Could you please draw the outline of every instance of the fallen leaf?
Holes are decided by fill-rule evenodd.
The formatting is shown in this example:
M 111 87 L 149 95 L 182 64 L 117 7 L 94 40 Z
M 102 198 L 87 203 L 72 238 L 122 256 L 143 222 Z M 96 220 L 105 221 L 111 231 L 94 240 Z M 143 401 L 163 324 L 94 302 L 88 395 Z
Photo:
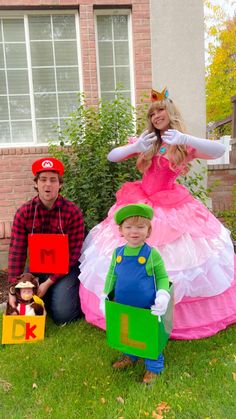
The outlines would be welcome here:
M 152 413 L 152 417 L 156 419 L 163 419 L 163 416 L 162 415 L 157 413 L 154 411 Z
M 122 397 L 118 396 L 116 399 L 117 401 L 123 404 L 124 404 L 124 399 Z
M 45 410 L 47 413 L 51 413 L 53 409 L 49 406 L 45 406 Z
M 38 386 L 35 382 L 34 384 L 33 382 L 32 387 L 34 389 L 38 388 Z
M 232 372 L 234 382 L 235 380 L 236 382 L 236 373 Z
M 213 358 L 209 363 L 211 365 L 212 365 L 218 362 L 218 359 L 217 358 Z
M 159 405 L 157 405 L 156 409 L 159 415 L 162 415 L 162 411 L 166 411 L 170 410 L 170 406 L 164 401 L 163 400 L 160 404 L 159 402 Z
M 100 399 L 102 404 L 105 404 L 106 402 L 105 398 L 101 397 L 103 398 Z
M 8 391 L 12 388 L 12 384 L 4 380 L 0 380 L 0 385 L 6 393 Z

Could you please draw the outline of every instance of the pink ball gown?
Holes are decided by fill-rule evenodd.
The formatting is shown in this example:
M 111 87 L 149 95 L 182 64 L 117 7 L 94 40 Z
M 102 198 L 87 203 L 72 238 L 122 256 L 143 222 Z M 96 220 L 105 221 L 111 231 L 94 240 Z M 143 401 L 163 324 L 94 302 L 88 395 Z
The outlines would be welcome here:
M 117 202 L 110 210 L 106 219 L 91 230 L 84 243 L 81 259 L 80 290 L 81 305 L 87 321 L 105 330 L 105 320 L 99 309 L 99 298 L 103 290 L 106 274 L 108 270 L 113 250 L 124 242 L 113 219 L 114 212 L 120 207 L 132 203 L 146 203 L 154 208 L 154 217 L 152 221 L 152 234 L 146 242 L 158 250 L 163 258 L 171 281 L 174 285 L 175 304 L 173 330 L 170 338 L 177 339 L 198 339 L 213 335 L 236 321 L 236 277 L 234 269 L 234 251 L 229 232 L 200 201 L 194 198 L 184 186 L 176 183 L 176 179 L 181 173 L 181 169 L 174 171 L 170 169 L 168 160 L 163 156 L 154 156 L 150 167 L 144 175 L 141 181 L 126 182 L 116 194 Z M 190 149 L 189 154 L 189 160 L 194 149 Z

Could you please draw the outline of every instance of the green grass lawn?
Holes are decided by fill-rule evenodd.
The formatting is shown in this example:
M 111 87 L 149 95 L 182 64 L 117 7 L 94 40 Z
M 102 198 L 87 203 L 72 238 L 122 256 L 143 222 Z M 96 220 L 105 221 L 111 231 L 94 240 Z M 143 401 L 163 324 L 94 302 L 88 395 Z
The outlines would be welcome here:
M 165 371 L 153 386 L 144 386 L 141 382 L 144 366 L 140 364 L 125 371 L 113 371 L 111 364 L 120 354 L 107 346 L 105 332 L 88 324 L 83 320 L 61 327 L 55 325 L 47 318 L 45 340 L 34 344 L 8 345 L 0 345 L 0 419 L 17 418 L 53 418 L 57 419 L 86 418 L 107 419 L 168 418 L 236 419 L 236 324 L 210 338 L 196 341 L 169 341 L 164 351 L 165 359 Z

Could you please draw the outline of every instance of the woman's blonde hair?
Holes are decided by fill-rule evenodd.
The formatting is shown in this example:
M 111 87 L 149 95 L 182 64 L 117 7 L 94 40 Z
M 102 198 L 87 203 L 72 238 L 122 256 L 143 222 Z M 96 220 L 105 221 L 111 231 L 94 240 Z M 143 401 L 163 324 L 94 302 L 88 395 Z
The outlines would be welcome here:
M 148 125 L 148 132 L 156 132 L 157 140 L 150 150 L 146 152 L 140 154 L 137 160 L 137 167 L 140 172 L 143 173 L 150 167 L 152 161 L 152 157 L 158 153 L 162 143 L 160 134 L 159 130 L 155 129 L 151 121 L 151 115 L 157 110 L 166 109 L 168 115 L 170 120 L 169 128 L 176 129 L 181 132 L 185 132 L 185 128 L 183 120 L 181 115 L 178 109 L 174 104 L 172 100 L 166 98 L 166 99 L 152 103 L 149 108 L 147 113 Z M 174 145 L 169 147 L 168 152 L 168 158 L 170 163 L 170 167 L 173 171 L 180 167 L 182 168 L 184 173 L 187 173 L 188 169 L 186 162 L 187 152 L 186 146 L 182 145 Z

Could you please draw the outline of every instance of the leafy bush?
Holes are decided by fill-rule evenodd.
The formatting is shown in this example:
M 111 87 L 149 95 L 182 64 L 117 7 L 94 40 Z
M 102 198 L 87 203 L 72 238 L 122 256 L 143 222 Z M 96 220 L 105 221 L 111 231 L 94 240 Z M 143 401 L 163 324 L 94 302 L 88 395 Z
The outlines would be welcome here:
M 205 188 L 204 183 L 204 177 L 207 172 L 207 168 L 202 168 L 199 172 L 195 171 L 192 171 L 185 176 L 180 177 L 180 178 L 176 180 L 181 184 L 183 184 L 190 192 L 194 197 L 198 199 L 207 206 L 208 206 L 209 202 L 209 195 L 215 187 L 219 185 L 220 182 L 217 179 L 214 183 L 211 188 Z M 201 165 L 201 161 L 197 159 L 196 162 Z
M 122 145 L 127 143 L 127 138 L 135 134 L 135 127 L 134 120 L 135 110 L 127 99 L 124 98 L 121 94 L 117 93 L 117 97 L 112 101 L 100 101 L 99 106 L 90 106 L 86 105 L 83 95 L 79 95 L 79 103 L 77 108 L 65 122 L 65 128 L 59 132 L 60 149 L 57 144 L 51 144 L 49 148 L 52 155 L 62 160 L 65 167 L 63 193 L 66 197 L 79 205 L 84 215 L 85 223 L 87 230 L 90 230 L 92 227 L 105 218 L 109 209 L 115 201 L 115 193 L 125 181 L 131 181 L 140 177 L 132 159 L 125 161 L 120 164 L 113 164 L 107 160 L 107 155 L 112 148 Z
M 236 244 L 236 209 L 232 209 L 228 210 L 225 210 L 217 212 L 217 217 L 222 219 L 222 221 L 226 228 L 228 228 L 231 232 L 231 237 L 234 243 L 235 242 Z
M 232 239 L 235 243 L 236 245 L 236 183 L 234 186 L 233 184 L 232 197 L 232 208 L 230 209 L 219 211 L 217 213 L 217 217 L 222 219 L 223 224 L 231 231 L 231 235 Z

